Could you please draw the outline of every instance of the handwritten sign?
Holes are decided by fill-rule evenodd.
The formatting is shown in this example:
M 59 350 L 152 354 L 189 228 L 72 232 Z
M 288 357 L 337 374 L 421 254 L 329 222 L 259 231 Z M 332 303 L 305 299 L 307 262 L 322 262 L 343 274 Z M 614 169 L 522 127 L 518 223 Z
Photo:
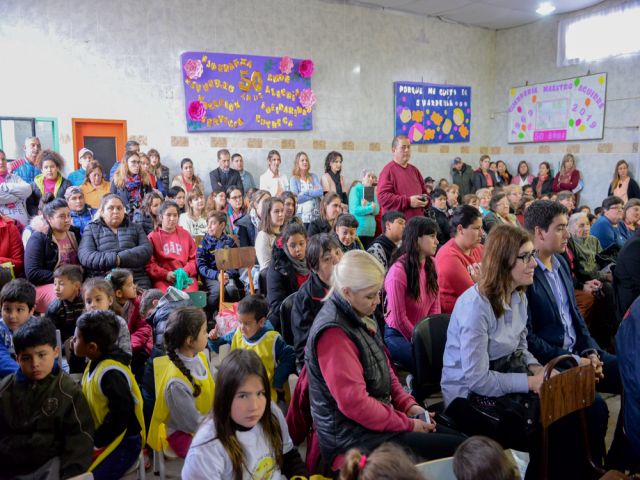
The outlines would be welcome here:
M 471 111 L 471 87 L 465 86 L 443 85 L 406 82 L 394 82 L 395 98 L 395 135 L 407 135 L 411 143 L 423 144 L 470 142 Z
M 606 73 L 592 75 L 521 87 L 511 88 L 509 99 L 508 113 L 509 143 L 542 142 L 594 139 L 603 138 L 604 117 L 606 100 Z
M 281 57 L 273 57 L 201 52 L 186 52 L 181 55 L 181 60 L 185 97 L 185 110 L 188 132 L 211 131 L 303 130 L 312 130 L 312 116 L 311 107 L 302 106 L 309 104 L 307 96 L 312 95 L 310 78 L 303 76 L 306 72 L 301 68 L 294 67 L 305 62 L 297 59 L 290 59 L 294 68 L 287 74 L 283 74 L 280 67 Z

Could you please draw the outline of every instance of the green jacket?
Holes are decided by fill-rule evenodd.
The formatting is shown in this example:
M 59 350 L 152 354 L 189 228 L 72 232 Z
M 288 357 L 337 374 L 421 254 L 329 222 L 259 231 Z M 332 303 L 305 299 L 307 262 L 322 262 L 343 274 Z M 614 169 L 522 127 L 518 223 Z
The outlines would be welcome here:
M 0 472 L 0 479 L 10 478 L 36 470 L 45 463 L 55 457 L 60 457 L 60 478 L 69 478 L 85 472 L 90 465 L 93 448 L 93 422 L 89 408 L 79 385 L 56 366 L 51 374 L 41 381 L 30 381 L 19 371 L 3 379 L 0 383 Z
M 375 216 L 379 213 L 380 208 L 377 196 L 374 189 L 374 202 L 363 206 L 362 201 L 364 198 L 364 186 L 359 182 L 352 187 L 349 196 L 349 213 L 355 216 L 358 222 L 358 227 L 356 233 L 358 236 L 375 237 L 376 225 Z

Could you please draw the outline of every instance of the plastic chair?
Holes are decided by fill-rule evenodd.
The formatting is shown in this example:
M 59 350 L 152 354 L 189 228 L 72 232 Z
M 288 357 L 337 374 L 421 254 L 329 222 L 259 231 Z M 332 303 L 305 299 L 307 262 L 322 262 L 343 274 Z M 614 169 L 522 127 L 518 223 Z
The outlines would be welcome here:
M 427 317 L 417 324 L 412 335 L 412 350 L 414 375 L 412 385 L 414 397 L 421 405 L 427 397 L 441 391 L 440 384 L 443 366 L 443 358 L 447 336 L 447 331 L 450 319 L 450 314 L 439 314 Z
M 545 367 L 543 376 L 544 381 L 540 390 L 540 410 L 542 429 L 542 457 L 540 475 L 543 480 L 548 478 L 549 461 L 548 456 L 549 451 L 548 432 L 549 426 L 558 420 L 574 412 L 579 412 L 581 433 L 589 467 L 599 476 L 609 475 L 607 478 L 615 478 L 624 479 L 628 477 L 616 471 L 607 472 L 594 463 L 590 449 L 585 409 L 593 404 L 595 397 L 595 374 L 591 365 L 578 366 L 578 363 L 572 355 L 562 355 L 551 360 Z M 552 377 L 551 373 L 559 363 L 567 362 L 574 367 Z
M 248 270 L 248 279 L 251 295 L 255 292 L 251 269 L 255 263 L 256 256 L 254 247 L 240 247 L 238 248 L 225 248 L 215 250 L 215 256 L 216 264 L 219 272 L 222 276 L 225 270 L 247 268 Z M 220 288 L 219 311 L 223 310 L 225 306 L 224 297 L 225 290 L 223 282 L 220 282 Z
M 281 303 L 280 310 L 280 318 L 283 340 L 289 345 L 293 345 L 294 340 L 293 335 L 291 320 L 291 315 L 294 302 L 297 292 L 295 292 L 286 297 L 285 300 Z

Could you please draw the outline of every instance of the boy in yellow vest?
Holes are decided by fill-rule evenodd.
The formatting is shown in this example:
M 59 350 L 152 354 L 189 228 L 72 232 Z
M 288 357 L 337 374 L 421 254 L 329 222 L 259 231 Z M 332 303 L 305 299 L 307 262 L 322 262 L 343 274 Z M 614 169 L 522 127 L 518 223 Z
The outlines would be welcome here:
M 275 331 L 267 319 L 269 311 L 268 303 L 263 295 L 256 294 L 244 297 L 238 304 L 237 310 L 239 323 L 238 328 L 219 338 L 215 328 L 210 334 L 209 348 L 217 353 L 220 345 L 225 344 L 231 344 L 231 350 L 238 348 L 252 350 L 258 354 L 266 368 L 269 379 L 272 385 L 272 400 L 276 401 L 284 395 L 284 386 L 290 374 L 295 372 L 295 352 L 291 346 L 287 345 L 279 333 Z
M 96 480 L 121 478 L 135 463 L 145 442 L 145 430 L 142 409 L 142 397 L 134 376 L 127 364 L 129 356 L 117 346 L 119 328 L 115 312 L 98 310 L 85 313 L 77 320 L 74 342 L 74 350 L 77 356 L 86 357 L 90 360 L 85 370 L 82 382 L 82 389 L 89 405 L 95 426 L 93 462 L 89 468 Z

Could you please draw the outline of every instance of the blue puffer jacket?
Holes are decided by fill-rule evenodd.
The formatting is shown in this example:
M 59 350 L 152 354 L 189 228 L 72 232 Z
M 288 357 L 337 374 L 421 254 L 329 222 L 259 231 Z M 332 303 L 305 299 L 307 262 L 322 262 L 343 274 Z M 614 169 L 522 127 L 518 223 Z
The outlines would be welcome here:
M 198 247 L 196 257 L 198 272 L 203 279 L 217 280 L 219 273 L 216 263 L 215 256 L 215 250 L 223 248 L 236 248 L 237 246 L 232 238 L 225 234 L 218 239 L 206 233 Z M 239 275 L 238 270 L 227 270 L 226 273 L 231 277 L 235 277 Z
M 73 224 L 75 226 L 80 230 L 80 234 L 82 235 L 86 226 L 92 219 L 97 209 L 92 208 L 87 205 L 86 204 L 84 208 L 81 212 L 70 211 Z

